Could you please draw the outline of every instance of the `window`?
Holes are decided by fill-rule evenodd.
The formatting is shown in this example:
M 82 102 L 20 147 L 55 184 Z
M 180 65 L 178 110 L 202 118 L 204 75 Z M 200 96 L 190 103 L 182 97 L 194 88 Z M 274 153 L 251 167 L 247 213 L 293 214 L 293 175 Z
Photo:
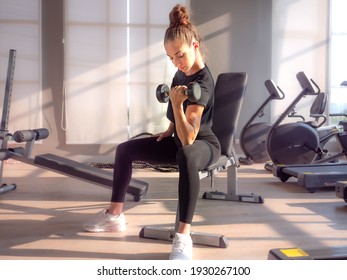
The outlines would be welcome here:
M 347 24 L 346 19 L 347 1 L 343 0 L 331 0 L 331 16 L 330 41 L 331 41 L 330 50 L 330 113 L 340 113 L 347 114 L 347 86 L 341 86 L 342 81 L 347 81 Z M 334 125 L 340 120 L 345 119 L 342 117 L 332 117 L 331 121 Z
M 145 132 L 157 133 L 167 128 L 165 113 L 167 104 L 161 104 L 156 100 L 155 91 L 158 84 L 165 83 L 170 83 L 175 70 L 166 55 L 163 46 L 164 33 L 168 25 L 168 15 L 173 6 L 178 3 L 184 4 L 187 1 L 167 0 L 69 0 L 64 2 L 65 16 L 65 91 L 66 113 L 66 141 L 70 144 L 110 144 L 122 142 L 133 136 Z
M 38 128 L 42 127 L 41 77 L 41 24 L 40 20 L 41 14 L 41 0 L 0 0 L 0 79 L 1 91 L 0 106 L 3 107 L 3 95 L 5 88 L 5 82 L 7 74 L 7 69 L 9 53 L 10 49 L 16 49 L 16 58 L 13 84 L 11 108 L 9 119 L 9 129 L 12 133 L 16 130 Z

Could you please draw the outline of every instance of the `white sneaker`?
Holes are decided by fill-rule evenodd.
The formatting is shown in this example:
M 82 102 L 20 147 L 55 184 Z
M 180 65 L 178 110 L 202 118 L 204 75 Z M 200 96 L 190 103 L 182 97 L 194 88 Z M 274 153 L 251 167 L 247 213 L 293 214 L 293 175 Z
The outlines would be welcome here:
M 193 243 L 190 235 L 176 233 L 174 238 L 173 241 L 172 250 L 169 259 L 172 260 L 191 260 L 192 258 L 192 251 Z
M 109 214 L 106 209 L 104 209 L 99 213 L 97 218 L 83 225 L 84 230 L 90 232 L 122 232 L 126 230 L 126 222 L 124 214 L 116 215 Z

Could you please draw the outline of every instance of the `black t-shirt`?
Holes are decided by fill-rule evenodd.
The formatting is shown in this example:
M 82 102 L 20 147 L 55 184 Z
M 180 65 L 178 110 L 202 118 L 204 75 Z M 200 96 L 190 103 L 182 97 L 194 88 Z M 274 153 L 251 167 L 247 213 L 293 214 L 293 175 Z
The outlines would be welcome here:
M 219 142 L 213 133 L 211 129 L 213 120 L 214 96 L 214 81 L 211 73 L 205 64 L 205 67 L 196 73 L 190 76 L 186 76 L 184 73 L 178 70 L 173 78 L 171 88 L 180 85 L 187 85 L 192 82 L 198 82 L 201 88 L 201 98 L 196 102 L 192 102 L 186 99 L 183 104 L 183 109 L 185 113 L 187 106 L 194 104 L 198 104 L 204 106 L 204 108 L 201 120 L 200 129 L 197 136 L 196 140 L 202 139 L 213 143 L 218 146 Z M 171 100 L 169 100 L 166 116 L 171 122 L 175 123 L 174 115 Z M 175 127 L 174 135 L 175 137 L 176 143 L 178 146 L 182 146 L 176 132 L 176 125 Z

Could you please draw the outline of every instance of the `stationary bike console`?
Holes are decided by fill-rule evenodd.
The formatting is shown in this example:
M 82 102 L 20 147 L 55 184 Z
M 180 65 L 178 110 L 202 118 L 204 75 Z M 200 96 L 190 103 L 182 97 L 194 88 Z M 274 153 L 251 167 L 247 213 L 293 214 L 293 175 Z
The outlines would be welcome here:
M 264 82 L 265 86 L 272 97 L 272 99 L 283 99 L 285 96 L 282 90 L 275 84 L 273 80 L 267 80 Z
M 296 76 L 299 83 L 303 90 L 307 89 L 305 90 L 307 91 L 306 94 L 309 95 L 317 95 L 320 91 L 319 87 L 318 86 L 312 79 L 308 79 L 308 78 L 304 72 L 298 72 Z M 314 88 L 314 85 L 317 89 L 317 92 Z

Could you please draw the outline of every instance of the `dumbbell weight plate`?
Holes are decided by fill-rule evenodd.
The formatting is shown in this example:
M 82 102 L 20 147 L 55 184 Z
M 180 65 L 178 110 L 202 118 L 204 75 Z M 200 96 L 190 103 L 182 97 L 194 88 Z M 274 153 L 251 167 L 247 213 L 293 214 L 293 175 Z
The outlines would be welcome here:
M 158 86 L 156 90 L 156 94 L 157 100 L 161 103 L 167 103 L 169 100 L 169 88 L 166 84 L 162 84 Z
M 187 92 L 188 98 L 191 102 L 197 102 L 201 97 L 201 88 L 199 83 L 190 83 L 188 86 Z

